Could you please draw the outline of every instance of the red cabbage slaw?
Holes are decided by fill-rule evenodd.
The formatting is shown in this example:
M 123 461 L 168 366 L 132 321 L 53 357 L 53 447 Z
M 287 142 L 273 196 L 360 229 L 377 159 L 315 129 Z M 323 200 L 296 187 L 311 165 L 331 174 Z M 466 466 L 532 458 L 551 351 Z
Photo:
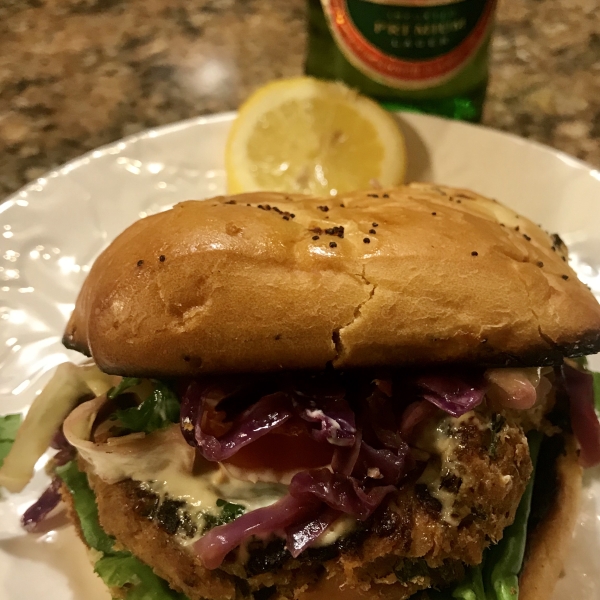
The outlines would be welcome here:
M 60 492 L 60 478 L 55 476 L 48 487 L 42 494 L 39 499 L 24 512 L 21 519 L 21 523 L 26 530 L 32 532 L 36 531 L 39 524 L 46 519 L 49 515 L 60 503 L 62 499 Z M 51 443 L 51 448 L 58 450 L 53 459 L 53 463 L 57 466 L 62 466 L 74 458 L 75 454 L 75 450 L 68 442 L 65 437 L 61 426 L 55 435 Z
M 207 568 L 217 568 L 229 552 L 254 535 L 264 536 L 275 534 L 285 537 L 287 549 L 295 557 L 313 544 L 343 514 L 362 520 L 368 519 L 415 465 L 408 446 L 419 424 L 432 418 L 439 409 L 453 416 L 460 416 L 478 406 L 485 396 L 486 384 L 481 372 L 440 372 L 386 379 L 368 379 L 368 385 L 355 381 L 341 385 L 337 379 L 306 381 L 305 376 L 289 374 L 276 378 L 267 391 L 248 390 L 246 381 L 227 386 L 195 381 L 186 383 L 181 396 L 180 426 L 184 437 L 207 461 L 224 461 L 255 441 L 282 427 L 292 419 L 302 419 L 315 442 L 331 446 L 333 459 L 328 467 L 301 471 L 293 476 L 286 496 L 273 505 L 244 514 L 233 521 L 210 530 L 194 546 Z M 600 463 L 600 426 L 593 407 L 593 392 L 590 374 L 565 364 L 564 371 L 565 388 L 569 392 L 573 430 L 582 448 L 582 463 L 587 466 Z M 23 516 L 24 525 L 31 530 L 50 513 L 60 500 L 58 482 L 54 480 L 42 496 Z M 63 462 L 73 457 L 73 451 L 59 431 L 52 444 L 60 450 L 55 459 Z M 221 421 L 216 429 L 207 426 L 215 412 L 221 412 Z
M 186 440 L 207 460 L 224 461 L 247 445 L 281 427 L 294 416 L 307 422 L 312 439 L 335 447 L 330 467 L 300 471 L 293 476 L 286 496 L 274 504 L 245 514 L 231 522 L 214 528 L 195 543 L 194 548 L 207 568 L 217 568 L 229 552 L 252 536 L 263 536 L 275 533 L 284 534 L 289 553 L 295 557 L 313 544 L 340 515 L 347 515 L 363 521 L 369 518 L 414 466 L 408 447 L 401 433 L 402 416 L 411 399 L 422 397 L 434 411 L 441 408 L 454 417 L 472 410 L 482 402 L 485 392 L 480 374 L 467 377 L 439 375 L 419 378 L 407 387 L 406 399 L 396 398 L 390 403 L 392 381 L 374 380 L 357 403 L 355 394 L 328 382 L 308 390 L 291 378 L 278 390 L 271 390 L 230 420 L 228 428 L 220 436 L 211 432 L 210 418 L 228 398 L 228 391 L 192 382 L 182 397 L 181 428 Z M 413 411 L 411 428 L 433 414 L 431 410 Z M 224 425 L 221 414 L 219 426 Z

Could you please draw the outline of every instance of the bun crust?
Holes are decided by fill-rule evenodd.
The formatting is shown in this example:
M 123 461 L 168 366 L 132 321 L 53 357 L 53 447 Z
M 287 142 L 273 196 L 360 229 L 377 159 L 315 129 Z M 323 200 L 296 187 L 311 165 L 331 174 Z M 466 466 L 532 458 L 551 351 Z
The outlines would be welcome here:
M 600 305 L 567 264 L 563 242 L 507 208 L 470 191 L 426 184 L 414 184 L 396 189 L 360 192 L 328 199 L 270 193 L 258 193 L 182 203 L 167 211 L 138 221 L 119 236 L 98 258 L 82 288 L 63 340 L 66 346 L 91 355 L 104 372 L 126 375 L 176 376 L 202 373 L 320 369 L 331 363 L 336 368 L 456 363 L 477 363 L 483 365 L 535 365 L 560 363 L 563 358 L 600 351 Z

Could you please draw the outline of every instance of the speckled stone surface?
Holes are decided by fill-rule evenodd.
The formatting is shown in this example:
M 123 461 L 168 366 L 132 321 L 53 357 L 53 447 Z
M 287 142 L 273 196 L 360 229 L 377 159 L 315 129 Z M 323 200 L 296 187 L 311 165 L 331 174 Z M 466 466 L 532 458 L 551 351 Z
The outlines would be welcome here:
M 600 0 L 501 0 L 493 45 L 491 68 L 491 79 L 483 122 L 489 126 L 503 129 L 542 142 L 585 160 L 596 167 L 600 167 Z
M 305 0 L 13 0 L 0 1 L 0 199 L 56 166 L 88 150 L 139 130 L 196 115 L 233 109 L 254 89 L 272 78 L 301 74 L 305 47 Z M 552 145 L 600 167 L 600 0 L 500 0 L 493 51 L 492 76 L 483 123 Z

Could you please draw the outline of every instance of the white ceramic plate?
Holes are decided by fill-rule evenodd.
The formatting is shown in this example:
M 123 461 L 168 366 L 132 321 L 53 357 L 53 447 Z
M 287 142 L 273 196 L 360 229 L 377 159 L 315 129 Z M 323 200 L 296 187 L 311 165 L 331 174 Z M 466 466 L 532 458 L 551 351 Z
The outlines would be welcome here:
M 0 414 L 25 410 L 48 377 L 48 371 L 60 361 L 81 358 L 61 346 L 60 337 L 79 288 L 95 256 L 114 236 L 139 217 L 161 210 L 180 200 L 216 195 L 225 191 L 223 160 L 225 140 L 234 114 L 198 118 L 148 131 L 90 153 L 37 180 L 0 206 Z M 552 231 L 558 231 L 572 250 L 572 263 L 582 280 L 600 297 L 600 173 L 569 156 L 513 136 L 480 127 L 418 115 L 401 116 L 409 151 L 408 180 L 429 180 L 472 189 L 502 201 Z M 41 459 L 33 482 L 21 493 L 0 500 L 0 598 L 7 600 L 34 600 L 109 599 L 105 589 L 94 576 L 81 546 L 70 529 L 61 527 L 39 535 L 24 534 L 18 521 L 25 508 L 37 498 L 47 483 Z M 596 565 L 600 550 L 600 471 L 587 473 L 582 511 L 565 575 L 557 589 L 555 600 L 600 598 L 600 573 Z

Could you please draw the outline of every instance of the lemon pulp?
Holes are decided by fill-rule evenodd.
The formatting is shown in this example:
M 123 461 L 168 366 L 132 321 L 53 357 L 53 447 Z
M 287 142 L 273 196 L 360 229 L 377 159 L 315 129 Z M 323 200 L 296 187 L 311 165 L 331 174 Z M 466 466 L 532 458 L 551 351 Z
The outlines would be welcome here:
M 323 82 L 309 78 L 275 81 L 256 92 L 242 107 L 229 135 L 226 154 L 226 164 L 229 188 L 232 193 L 262 190 L 311 193 L 317 195 L 331 194 L 370 187 L 374 180 L 385 186 L 401 183 L 404 172 L 404 141 L 398 125 L 392 116 L 374 102 L 339 84 Z

